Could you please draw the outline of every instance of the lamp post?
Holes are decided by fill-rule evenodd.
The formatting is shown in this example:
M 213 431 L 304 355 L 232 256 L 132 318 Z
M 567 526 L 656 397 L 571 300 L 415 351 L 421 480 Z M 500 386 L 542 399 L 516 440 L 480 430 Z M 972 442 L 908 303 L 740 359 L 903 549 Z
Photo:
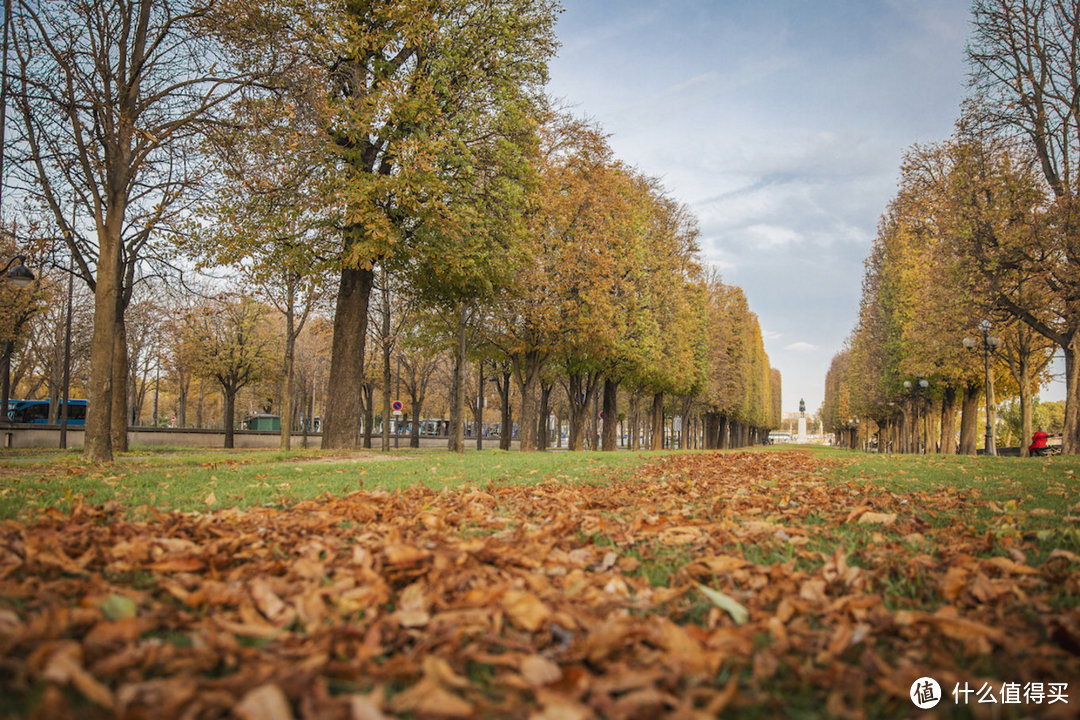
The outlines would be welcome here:
M 964 347 L 969 350 L 974 351 L 981 347 L 984 357 L 984 378 L 986 405 L 986 414 L 984 450 L 985 454 L 996 456 L 996 449 L 991 420 L 991 411 L 993 402 L 992 395 L 992 387 L 990 377 L 990 357 L 1001 345 L 1001 339 L 990 334 L 992 326 L 989 320 L 985 319 L 979 323 L 978 328 L 983 338 L 965 337 L 962 342 Z
M 0 352 L 1 357 L 0 368 L 2 375 L 0 379 L 0 421 L 7 421 L 10 389 L 10 361 L 13 348 L 13 342 L 9 340 L 4 342 Z M 34 273 L 25 266 L 25 255 L 16 255 L 10 259 L 0 273 L 9 282 L 15 287 L 21 289 L 30 285 L 35 279 Z
M 69 266 L 69 270 L 65 324 L 64 365 L 62 396 L 63 396 L 60 419 L 60 434 L 59 445 L 60 449 L 67 449 L 67 430 L 69 414 L 70 389 L 71 346 L 73 299 L 73 285 L 74 269 L 72 256 Z

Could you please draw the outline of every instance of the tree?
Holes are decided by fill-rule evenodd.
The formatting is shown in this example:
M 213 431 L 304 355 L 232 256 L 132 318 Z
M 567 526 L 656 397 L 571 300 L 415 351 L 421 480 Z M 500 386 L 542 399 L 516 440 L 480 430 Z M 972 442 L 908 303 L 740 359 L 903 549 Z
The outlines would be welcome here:
M 463 0 L 433 4 L 419 0 L 380 0 L 370 3 L 348 5 L 342 13 L 331 3 L 298 13 L 305 52 L 322 69 L 323 134 L 337 155 L 344 212 L 330 382 L 336 390 L 327 401 L 323 447 L 343 447 L 352 444 L 352 427 L 358 415 L 368 303 L 373 282 L 373 263 L 397 251 L 399 242 L 423 222 L 430 224 L 456 215 L 442 211 L 443 201 L 455 194 L 443 190 L 461 178 L 454 170 L 468 168 L 474 133 L 506 98 L 515 98 L 542 82 L 546 60 L 553 48 L 554 3 L 544 0 L 498 0 L 480 5 Z
M 1046 223 L 1029 245 L 1026 260 L 1041 263 L 1054 317 L 1049 320 L 1037 316 L 1031 308 L 1004 294 L 999 300 L 1003 307 L 1064 350 L 1066 370 L 1066 406 L 1063 451 L 1068 454 L 1080 453 L 1080 141 L 1080 53 L 1080 5 L 1070 0 L 977 0 L 973 7 L 974 32 L 967 51 L 973 68 L 973 83 L 983 98 L 983 111 L 976 117 L 981 130 L 1021 138 L 1032 152 L 1052 199 L 1045 205 Z
M 11 99 L 20 118 L 13 157 L 21 190 L 49 215 L 73 255 L 78 273 L 96 293 L 84 455 L 99 462 L 111 461 L 114 441 L 126 442 L 124 315 L 140 263 L 160 254 L 156 249 L 200 178 L 196 140 L 199 131 L 251 76 L 247 72 L 229 70 L 227 59 L 212 45 L 210 28 L 224 24 L 215 3 L 198 0 L 139 0 L 127 4 L 99 0 L 58 0 L 46 3 L 18 0 L 13 7 L 12 42 L 15 54 Z M 81 220 L 71 221 L 73 206 Z
M 329 257 L 333 252 L 330 228 L 337 207 L 325 201 L 335 193 L 316 135 L 317 125 L 301 82 L 284 83 L 279 76 L 284 95 L 246 97 L 232 107 L 230 124 L 212 129 L 207 140 L 219 162 L 219 179 L 209 199 L 201 205 L 200 225 L 182 247 L 200 259 L 199 266 L 233 265 L 248 279 L 260 296 L 277 310 L 285 320 L 281 402 L 281 450 L 290 449 L 294 411 L 295 351 L 297 339 L 314 311 L 323 303 L 328 291 Z
M 234 447 L 235 403 L 237 393 L 240 389 L 273 376 L 276 366 L 274 350 L 280 340 L 270 333 L 265 321 L 266 309 L 250 298 L 219 295 L 189 314 L 185 320 L 186 330 L 184 340 L 194 375 L 214 380 L 221 386 L 224 402 L 225 448 Z

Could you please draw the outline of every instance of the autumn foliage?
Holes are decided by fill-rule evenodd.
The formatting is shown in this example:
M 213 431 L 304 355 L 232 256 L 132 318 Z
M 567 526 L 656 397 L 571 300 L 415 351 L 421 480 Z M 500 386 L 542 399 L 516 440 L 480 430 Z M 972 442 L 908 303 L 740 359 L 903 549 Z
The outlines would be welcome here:
M 980 499 L 973 489 L 890 491 L 870 481 L 829 479 L 834 461 L 812 453 L 755 453 L 668 456 L 634 476 L 599 485 L 554 483 L 350 493 L 284 507 L 192 513 L 146 511 L 137 521 L 113 504 L 44 512 L 31 522 L 6 521 L 0 528 L 0 691 L 11 711 L 38 717 L 217 717 L 270 718 L 489 717 L 581 718 L 712 717 L 722 711 L 770 716 L 803 706 L 836 717 L 892 716 L 912 709 L 907 693 L 914 678 L 931 674 L 948 689 L 955 683 L 1068 682 L 1080 671 L 1080 611 L 1062 609 L 1054 598 L 1078 593 L 1077 555 L 1058 549 L 1036 563 L 1025 546 L 947 519 L 951 513 L 1021 513 Z M 1072 705 L 1029 706 L 1027 713 L 1067 717 Z

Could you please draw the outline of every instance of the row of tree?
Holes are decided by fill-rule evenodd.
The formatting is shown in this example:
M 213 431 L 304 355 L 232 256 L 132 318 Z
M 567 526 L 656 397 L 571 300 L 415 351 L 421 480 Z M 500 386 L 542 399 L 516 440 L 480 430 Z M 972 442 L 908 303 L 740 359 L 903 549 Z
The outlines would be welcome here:
M 1074 50 L 1080 42 L 1080 8 L 1075 2 L 1030 0 L 978 0 L 973 7 L 973 34 L 969 46 L 974 93 L 964 105 L 954 134 L 948 141 L 911 148 L 904 161 L 898 193 L 883 216 L 866 266 L 859 320 L 845 350 L 835 357 L 827 377 L 823 417 L 828 427 L 850 439 L 882 430 L 878 442 L 899 450 L 938 449 L 944 453 L 975 453 L 979 435 L 976 418 L 985 384 L 991 392 L 985 403 L 993 426 L 997 396 L 1018 397 L 1023 438 L 1032 437 L 1032 398 L 1047 379 L 1047 368 L 1055 352 L 1064 354 L 1066 388 L 1063 451 L 1080 452 L 1080 174 L 1080 60 Z M 989 337 L 992 360 L 987 368 L 984 352 Z M 955 419 L 959 409 L 961 419 L 957 444 Z
M 103 462 L 125 447 L 132 395 L 130 312 L 140 284 L 154 277 L 180 285 L 184 270 L 228 267 L 226 283 L 242 282 L 258 300 L 222 300 L 214 310 L 193 301 L 184 321 L 192 372 L 215 378 L 223 389 L 227 415 L 237 389 L 258 375 L 237 370 L 255 345 L 280 350 L 280 415 L 295 417 L 295 347 L 308 322 L 329 307 L 333 322 L 321 440 L 326 448 L 358 447 L 379 384 L 383 417 L 390 416 L 392 359 L 400 343 L 450 360 L 450 449 L 463 450 L 469 364 L 491 368 L 518 397 L 522 450 L 537 449 L 550 390 L 561 382 L 569 405 L 571 448 L 581 448 L 588 406 L 602 393 L 605 417 L 615 417 L 619 387 L 652 399 L 652 442 L 663 442 L 664 397 L 679 397 L 682 418 L 701 412 L 703 444 L 751 443 L 779 422 L 779 374 L 769 367 L 757 322 L 739 291 L 703 274 L 697 255 L 697 221 L 656 182 L 615 159 L 601 130 L 552 106 L 543 91 L 558 6 L 548 0 L 378 0 L 361 4 L 176 0 L 17 2 L 6 18 L 13 51 L 10 94 L 18 128 L 4 148 L 23 216 L 18 243 L 73 269 L 94 294 L 87 380 L 86 456 Z M 278 309 L 284 327 L 275 335 L 259 330 L 266 305 Z M 377 383 L 366 366 L 369 338 L 375 340 L 382 367 Z M 613 449 L 615 423 L 608 423 L 601 444 Z

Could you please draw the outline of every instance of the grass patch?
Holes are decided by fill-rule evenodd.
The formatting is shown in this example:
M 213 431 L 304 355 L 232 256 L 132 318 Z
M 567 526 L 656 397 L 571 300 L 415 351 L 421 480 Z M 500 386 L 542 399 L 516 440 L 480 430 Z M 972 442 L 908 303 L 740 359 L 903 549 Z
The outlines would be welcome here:
M 340 451 L 304 450 L 165 451 L 148 454 L 136 449 L 104 467 L 87 464 L 76 454 L 0 452 L 0 518 L 13 518 L 51 508 L 68 511 L 76 501 L 102 505 L 113 501 L 128 509 L 144 506 L 185 511 L 258 506 L 285 506 L 325 494 L 341 496 L 357 490 L 393 490 L 418 485 L 439 488 L 470 484 L 485 486 L 490 483 L 531 484 L 549 481 L 599 483 L 628 472 L 663 453 L 523 453 L 489 450 L 457 454 L 416 451 L 344 453 Z

